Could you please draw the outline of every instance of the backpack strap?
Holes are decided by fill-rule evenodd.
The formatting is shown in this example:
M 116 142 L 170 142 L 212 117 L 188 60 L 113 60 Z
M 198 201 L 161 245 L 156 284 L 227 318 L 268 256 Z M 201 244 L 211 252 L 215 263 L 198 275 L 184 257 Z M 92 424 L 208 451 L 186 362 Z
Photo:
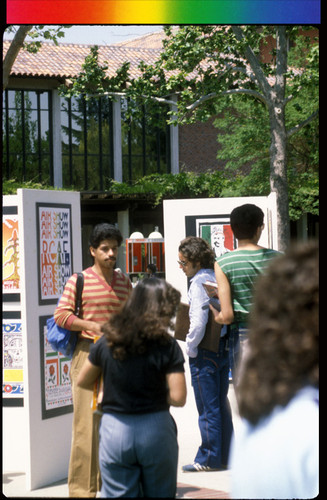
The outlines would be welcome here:
M 82 301 L 82 294 L 84 282 L 84 277 L 83 273 L 79 272 L 81 273 L 77 273 L 76 290 L 76 296 L 75 313 L 78 317 L 80 312 Z

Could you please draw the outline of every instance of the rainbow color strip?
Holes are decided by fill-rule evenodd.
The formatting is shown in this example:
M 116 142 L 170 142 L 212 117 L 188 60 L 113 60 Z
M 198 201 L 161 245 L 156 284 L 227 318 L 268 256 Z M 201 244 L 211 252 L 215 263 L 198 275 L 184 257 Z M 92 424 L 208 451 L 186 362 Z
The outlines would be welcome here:
M 7 0 L 7 12 L 6 19 L 8 24 L 22 24 L 26 23 L 41 24 L 203 24 L 319 24 L 321 20 L 320 0 Z

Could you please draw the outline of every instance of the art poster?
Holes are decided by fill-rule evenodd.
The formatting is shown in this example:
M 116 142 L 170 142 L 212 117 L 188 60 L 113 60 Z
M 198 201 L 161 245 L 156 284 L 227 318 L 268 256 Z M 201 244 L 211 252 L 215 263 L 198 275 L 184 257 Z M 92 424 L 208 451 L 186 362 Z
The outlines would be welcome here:
M 46 321 L 50 316 L 40 317 L 40 338 L 41 360 L 41 382 L 42 404 L 42 419 L 46 419 L 67 413 L 72 412 L 73 408 L 72 403 L 72 394 L 70 378 L 71 359 L 53 350 L 46 337 L 47 330 Z
M 13 399 L 22 398 L 24 394 L 23 371 L 23 360 L 22 337 L 22 324 L 20 319 L 2 319 L 2 336 L 3 340 L 2 359 L 3 372 L 2 395 L 4 399 Z
M 236 247 L 236 239 L 234 238 L 230 223 L 230 215 L 203 215 L 199 216 L 185 216 L 186 232 L 187 236 L 192 235 L 200 237 L 206 240 L 215 253 L 216 257 L 220 256 L 235 249 Z
M 67 280 L 72 275 L 72 238 L 71 215 L 71 205 L 37 203 L 37 238 L 39 281 L 39 304 L 56 303 L 61 295 Z
M 19 254 L 19 242 L 18 219 L 18 214 L 6 213 L 9 207 L 4 207 L 2 235 L 3 240 L 2 244 L 3 252 L 3 264 L 2 287 L 3 294 L 12 294 L 20 292 Z

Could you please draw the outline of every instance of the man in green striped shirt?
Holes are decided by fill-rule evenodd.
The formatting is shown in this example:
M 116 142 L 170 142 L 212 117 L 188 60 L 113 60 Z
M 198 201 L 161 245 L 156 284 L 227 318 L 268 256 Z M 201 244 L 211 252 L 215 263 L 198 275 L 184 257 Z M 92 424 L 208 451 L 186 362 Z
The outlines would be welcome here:
M 236 250 L 224 254 L 216 259 L 215 266 L 215 271 L 221 307 L 221 312 L 213 311 L 215 319 L 218 323 L 230 325 L 230 339 L 229 343 L 230 355 L 230 366 L 235 384 L 235 368 L 242 353 L 242 346 L 246 340 L 248 319 L 252 303 L 253 289 L 257 276 L 262 273 L 269 261 L 278 255 L 277 251 L 259 246 L 258 242 L 264 227 L 264 212 L 254 204 L 245 204 L 234 209 L 231 213 L 230 220 L 233 233 L 238 242 L 238 246 Z

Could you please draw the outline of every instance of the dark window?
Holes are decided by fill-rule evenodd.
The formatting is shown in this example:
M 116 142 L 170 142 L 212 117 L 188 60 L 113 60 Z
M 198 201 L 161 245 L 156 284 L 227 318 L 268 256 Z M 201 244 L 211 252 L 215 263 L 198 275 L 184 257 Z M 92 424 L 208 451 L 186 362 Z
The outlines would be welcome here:
M 107 97 L 86 100 L 82 97 L 61 100 L 62 142 L 63 172 L 63 187 L 73 187 L 79 190 L 98 191 L 108 190 L 113 177 L 112 114 L 112 103 Z
M 129 113 L 129 107 L 137 107 L 134 103 L 128 100 L 122 100 L 122 148 L 123 170 L 123 182 L 129 182 L 134 181 L 143 176 L 155 173 L 170 173 L 169 128 L 166 123 L 167 115 L 167 108 L 161 105 L 153 106 L 148 111 L 144 105 L 138 106 L 138 113 Z
M 20 182 L 27 181 L 42 182 L 51 185 L 53 181 L 53 164 L 51 118 L 51 91 L 11 90 L 6 89 L 3 93 L 3 173 L 6 178 L 15 179 Z
M 109 189 L 114 175 L 113 152 L 113 116 L 112 101 L 106 97 L 85 99 L 81 96 L 69 99 L 61 98 L 61 126 L 63 187 L 89 191 L 103 191 Z M 3 94 L 3 174 L 5 178 L 15 179 L 20 182 L 31 181 L 53 185 L 53 144 L 52 117 L 52 91 L 6 90 Z M 127 118 L 127 112 L 134 104 L 126 100 L 122 100 L 122 140 L 123 180 L 129 182 L 152 173 L 165 173 L 170 171 L 169 128 L 166 123 L 168 109 L 164 106 L 156 105 L 147 108 L 141 104 L 138 113 L 132 118 Z

